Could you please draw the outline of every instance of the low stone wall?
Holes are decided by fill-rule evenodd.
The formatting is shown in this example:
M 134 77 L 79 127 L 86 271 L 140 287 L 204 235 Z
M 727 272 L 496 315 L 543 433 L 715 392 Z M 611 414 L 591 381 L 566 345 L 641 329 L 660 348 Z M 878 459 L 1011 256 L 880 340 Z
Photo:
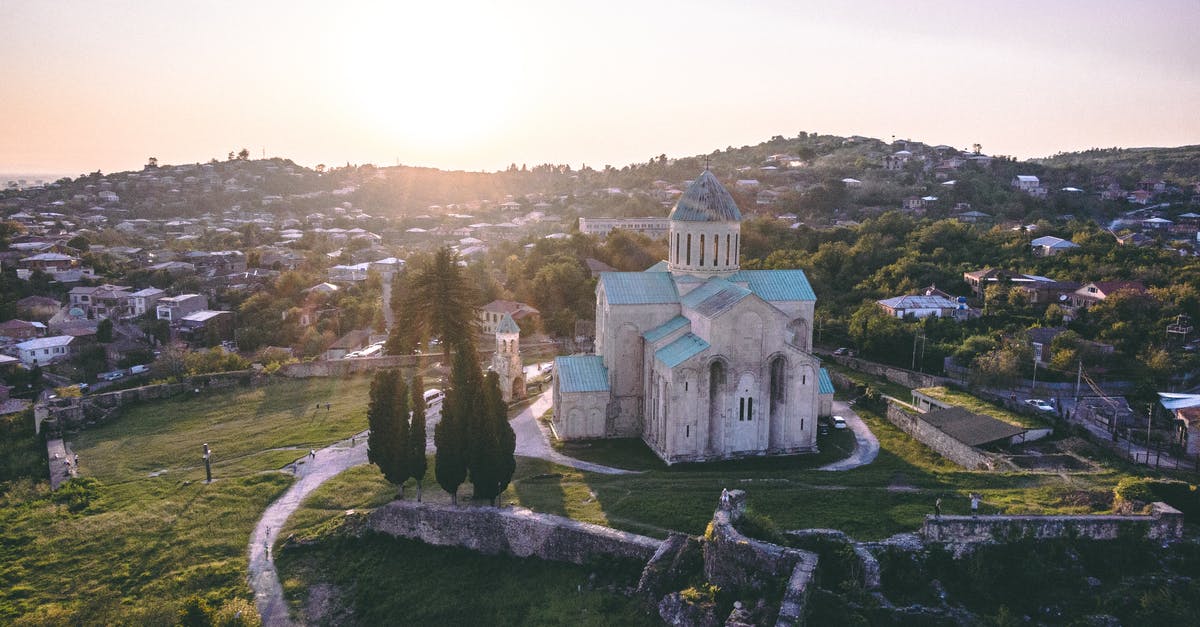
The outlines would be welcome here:
M 890 402 L 886 414 L 887 419 L 902 430 L 939 454 L 959 465 L 969 469 L 992 469 L 994 464 L 992 458 L 979 450 L 952 438 L 920 418 L 920 414 L 915 411 L 910 412 L 903 409 L 895 402 Z
M 804 621 L 804 610 L 818 560 L 817 555 L 807 551 L 783 547 L 746 537 L 735 526 L 745 513 L 746 497 L 744 490 L 723 491 L 704 543 L 704 570 L 707 581 L 724 589 L 763 591 L 783 578 L 787 580 L 776 625 L 783 626 L 801 625 Z
M 1183 536 L 1183 516 L 1180 511 L 1164 503 L 1157 502 L 1152 504 L 1150 515 L 976 516 L 927 516 L 921 532 L 926 541 L 947 544 L 966 544 L 1004 542 L 1022 539 L 1069 539 L 1112 540 L 1131 537 L 1155 540 L 1177 540 Z
M 36 405 L 34 409 L 36 431 L 40 433 L 44 429 L 49 435 L 60 435 L 65 432 L 80 430 L 93 423 L 103 423 L 116 414 L 119 409 L 130 404 L 144 401 L 170 398 L 183 393 L 200 389 L 218 389 L 250 384 L 261 380 L 252 369 L 194 376 L 179 383 L 150 385 L 104 393 L 91 394 L 87 396 L 59 399 Z
M 927 374 L 868 361 L 854 357 L 831 355 L 822 359 L 827 358 L 849 368 L 875 376 L 884 378 L 891 382 L 910 388 L 918 388 L 948 385 L 954 381 L 951 379 Z
M 582 564 L 599 555 L 648 562 L 664 541 L 551 515 L 538 513 L 522 508 L 462 507 L 436 505 L 407 501 L 394 501 L 375 510 L 368 518 L 368 528 L 394 536 L 417 540 L 433 545 L 462 547 L 488 554 L 505 554 Z
M 318 360 L 286 364 L 280 368 L 279 374 L 291 378 L 332 377 L 346 377 L 364 373 L 370 373 L 380 369 L 397 368 L 413 368 L 423 363 L 428 364 L 444 361 L 444 353 L 430 353 L 419 355 L 393 355 L 377 357 L 328 360 Z M 477 350 L 480 359 L 486 364 L 495 350 L 491 348 Z

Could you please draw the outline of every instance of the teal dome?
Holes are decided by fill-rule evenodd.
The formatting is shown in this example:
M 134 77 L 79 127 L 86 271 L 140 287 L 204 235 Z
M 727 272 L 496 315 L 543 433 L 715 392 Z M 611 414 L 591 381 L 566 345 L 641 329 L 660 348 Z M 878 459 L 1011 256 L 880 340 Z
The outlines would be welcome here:
M 713 222 L 740 222 L 741 218 L 740 212 L 732 197 L 726 189 L 709 170 L 705 170 L 687 189 L 679 199 L 669 216 L 671 220 L 680 221 Z

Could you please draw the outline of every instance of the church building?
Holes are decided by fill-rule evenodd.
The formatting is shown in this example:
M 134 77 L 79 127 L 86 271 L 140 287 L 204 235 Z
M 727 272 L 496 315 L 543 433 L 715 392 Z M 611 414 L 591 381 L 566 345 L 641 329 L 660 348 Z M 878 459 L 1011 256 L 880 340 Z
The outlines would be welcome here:
M 668 258 L 643 272 L 604 272 L 597 285 L 595 354 L 558 357 L 555 362 L 553 430 L 561 440 L 638 436 L 667 463 L 702 461 L 761 455 L 816 452 L 817 417 L 831 405 L 834 388 L 811 349 L 815 294 L 802 270 L 740 270 L 739 263 L 741 214 L 731 195 L 707 169 L 687 189 L 669 215 Z

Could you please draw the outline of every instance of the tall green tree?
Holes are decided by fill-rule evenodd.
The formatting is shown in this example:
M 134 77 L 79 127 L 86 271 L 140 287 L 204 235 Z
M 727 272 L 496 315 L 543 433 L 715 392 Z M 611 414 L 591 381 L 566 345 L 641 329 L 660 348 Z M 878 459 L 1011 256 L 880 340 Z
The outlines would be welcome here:
M 462 345 L 473 344 L 476 326 L 475 307 L 479 304 L 475 287 L 467 278 L 456 252 L 448 247 L 440 248 L 433 256 L 414 262 L 415 267 L 402 274 L 396 282 L 395 307 L 397 324 L 388 346 L 389 352 L 404 354 L 418 348 L 429 338 L 438 338 L 446 351 Z
M 423 479 L 427 470 L 426 443 L 426 410 L 423 379 L 420 375 L 415 375 L 410 382 L 412 412 L 408 435 L 409 445 L 407 474 L 416 481 L 418 503 L 422 500 Z
M 109 343 L 113 341 L 113 335 L 114 325 L 110 318 L 102 319 L 97 326 L 96 335 L 97 341 L 101 343 Z
M 515 470 L 515 435 L 507 419 L 507 406 L 502 397 L 498 373 L 488 372 L 484 380 L 478 411 L 473 414 L 468 436 L 470 478 L 474 489 L 473 498 L 486 499 L 495 505 L 498 497 L 507 487 Z
M 479 408 L 480 370 L 478 360 L 472 344 L 458 346 L 454 351 L 451 375 L 451 385 L 446 394 L 441 419 L 435 428 L 435 476 L 440 486 L 451 495 L 453 504 L 457 504 L 457 490 L 468 476 L 468 443 L 469 417 Z
M 370 430 L 368 441 L 368 460 L 378 466 L 386 479 L 400 487 L 399 497 L 403 498 L 403 484 L 407 477 L 407 430 L 408 398 L 406 386 L 396 371 L 384 370 L 376 373 L 370 389 L 367 417 Z

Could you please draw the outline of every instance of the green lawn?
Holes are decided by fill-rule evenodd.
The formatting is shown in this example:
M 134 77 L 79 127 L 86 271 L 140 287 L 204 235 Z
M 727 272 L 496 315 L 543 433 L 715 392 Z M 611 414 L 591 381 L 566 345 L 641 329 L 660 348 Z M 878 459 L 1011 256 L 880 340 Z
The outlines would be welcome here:
M 0 623 L 55 624 L 173 624 L 183 599 L 198 594 L 214 606 L 251 597 L 246 582 L 246 545 L 254 524 L 267 505 L 291 484 L 291 477 L 276 471 L 308 450 L 336 441 L 364 429 L 369 378 L 345 380 L 321 379 L 275 382 L 266 387 L 230 389 L 131 407 L 109 423 L 66 437 L 79 455 L 83 481 L 73 481 L 57 493 L 49 494 L 47 482 L 25 480 L 4 484 L 0 498 Z M 205 485 L 200 445 L 207 442 L 213 449 L 215 482 Z

